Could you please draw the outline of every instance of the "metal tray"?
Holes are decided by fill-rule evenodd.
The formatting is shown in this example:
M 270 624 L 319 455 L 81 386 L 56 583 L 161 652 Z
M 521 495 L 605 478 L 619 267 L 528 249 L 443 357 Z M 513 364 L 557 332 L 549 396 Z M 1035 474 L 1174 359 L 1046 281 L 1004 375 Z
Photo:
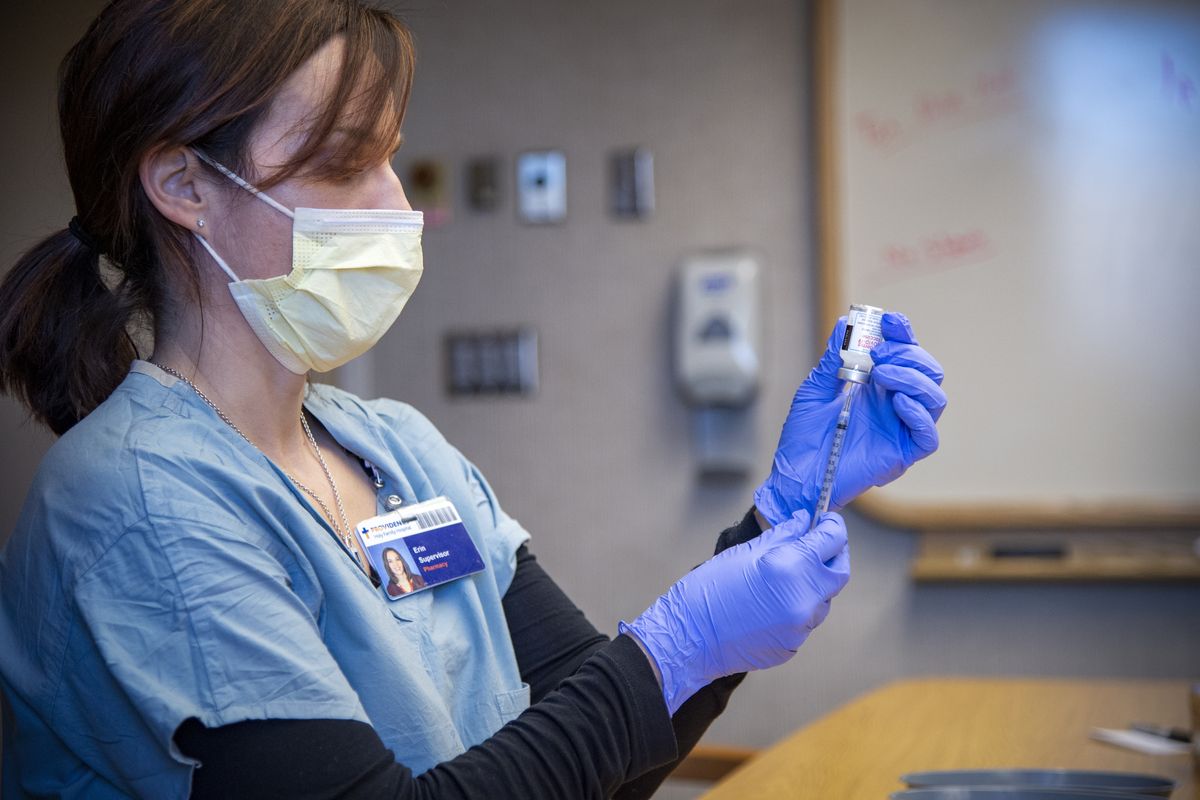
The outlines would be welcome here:
M 900 777 L 910 788 L 963 787 L 1052 788 L 1123 793 L 1151 797 L 1169 797 L 1176 784 L 1171 778 L 1153 775 L 1104 771 L 1015 769 L 1011 770 L 986 770 L 940 771 L 913 773 Z
M 972 787 L 945 786 L 934 788 L 911 789 L 894 793 L 889 796 L 893 800 L 1148 800 L 1155 796 L 1100 790 L 1029 787 Z

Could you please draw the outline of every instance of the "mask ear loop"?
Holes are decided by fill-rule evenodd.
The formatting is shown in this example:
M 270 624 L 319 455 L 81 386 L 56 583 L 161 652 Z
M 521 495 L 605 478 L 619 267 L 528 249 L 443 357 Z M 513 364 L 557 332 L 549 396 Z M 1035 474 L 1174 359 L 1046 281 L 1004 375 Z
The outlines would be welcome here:
M 242 188 L 256 197 L 290 218 L 294 219 L 294 212 L 281 204 L 260 190 L 250 184 L 228 168 L 211 158 L 199 150 L 192 148 L 192 152 L 201 160 L 221 173 Z M 241 281 L 224 260 L 204 237 L 198 233 L 192 233 L 195 237 L 211 256 L 220 268 L 235 282 Z
M 240 280 L 224 260 L 204 237 L 197 233 L 193 233 L 195 237 L 211 256 L 220 268 L 231 278 L 233 282 L 240 282 Z
M 287 216 L 294 219 L 294 212 L 272 198 L 246 181 L 223 165 L 217 162 L 199 150 L 193 149 L 192 151 L 199 159 L 220 172 L 239 186 L 253 195 Z

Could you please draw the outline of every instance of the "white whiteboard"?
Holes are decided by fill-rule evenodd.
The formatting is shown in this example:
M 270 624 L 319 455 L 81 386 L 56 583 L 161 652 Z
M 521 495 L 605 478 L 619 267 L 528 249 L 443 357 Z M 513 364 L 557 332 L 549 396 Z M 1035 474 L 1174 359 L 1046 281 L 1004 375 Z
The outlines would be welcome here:
M 922 343 L 943 362 L 950 404 L 940 425 L 942 449 L 899 480 L 864 497 L 865 508 L 890 521 L 911 526 L 1086 524 L 1156 525 L 1200 523 L 1200 2 L 974 0 L 827 0 L 820 8 L 822 110 L 824 311 L 829 323 L 853 301 L 907 312 Z

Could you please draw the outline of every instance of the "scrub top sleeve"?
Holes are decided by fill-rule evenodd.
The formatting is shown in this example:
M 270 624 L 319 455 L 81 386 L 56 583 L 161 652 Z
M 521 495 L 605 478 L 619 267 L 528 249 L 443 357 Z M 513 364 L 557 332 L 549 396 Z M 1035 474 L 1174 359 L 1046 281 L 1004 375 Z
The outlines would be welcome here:
M 477 517 L 485 524 L 490 523 L 493 529 L 484 536 L 488 560 L 501 595 L 507 592 L 515 574 L 517 563 L 517 552 L 521 546 L 529 542 L 530 536 L 517 521 L 508 516 L 500 506 L 489 484 L 476 467 L 460 455 L 468 472 L 468 478 L 475 503 Z
M 192 716 L 211 728 L 251 719 L 348 719 L 368 721 L 360 702 L 320 637 L 316 621 L 306 605 L 289 588 L 286 572 L 275 559 L 240 536 L 212 525 L 174 519 L 129 529 L 76 585 L 74 599 L 86 631 L 101 654 L 110 676 L 73 676 L 72 680 L 94 681 L 97 691 L 117 684 L 155 740 L 179 762 L 192 763 L 176 749 L 172 736 L 183 722 Z M 118 741 L 126 731 L 108 731 Z

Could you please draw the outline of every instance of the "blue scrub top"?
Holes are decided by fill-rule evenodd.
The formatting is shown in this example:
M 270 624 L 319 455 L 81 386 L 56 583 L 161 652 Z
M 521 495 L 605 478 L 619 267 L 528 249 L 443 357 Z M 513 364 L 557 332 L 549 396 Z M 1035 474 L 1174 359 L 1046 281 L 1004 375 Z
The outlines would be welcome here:
M 171 736 L 191 716 L 212 727 L 253 719 L 332 718 L 369 722 L 400 761 L 418 773 L 481 742 L 529 705 L 528 687 L 521 682 L 501 603 L 527 532 L 502 511 L 484 478 L 422 415 L 402 402 L 363 400 L 327 385 L 309 385 L 304 405 L 342 445 L 380 471 L 379 506 L 393 493 L 409 504 L 442 495 L 452 499 L 487 565 L 486 571 L 390 602 L 356 566 L 325 520 L 274 464 L 227 426 L 186 384 L 140 360 L 111 397 L 55 443 L 41 465 L 14 532 L 0 559 L 0 672 L 7 706 L 4 724 L 4 796 L 46 795 L 95 798 L 188 796 L 194 764 L 176 749 Z

